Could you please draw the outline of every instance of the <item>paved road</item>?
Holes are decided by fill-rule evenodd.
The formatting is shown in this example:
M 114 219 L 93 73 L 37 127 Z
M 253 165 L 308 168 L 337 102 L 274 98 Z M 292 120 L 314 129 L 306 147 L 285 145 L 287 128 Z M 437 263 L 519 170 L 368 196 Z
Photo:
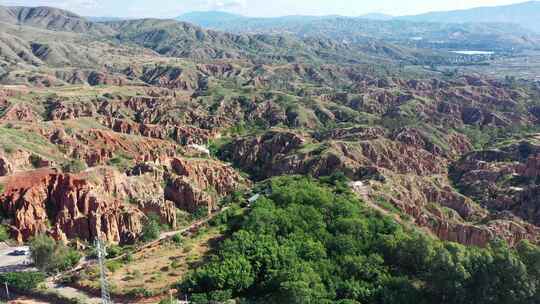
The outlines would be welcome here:
M 10 254 L 14 251 L 23 249 L 28 251 L 28 247 L 16 247 L 2 246 L 0 250 L 0 273 L 10 272 L 17 271 L 25 271 L 32 270 L 32 267 L 29 266 L 30 262 L 30 256 L 15 256 Z

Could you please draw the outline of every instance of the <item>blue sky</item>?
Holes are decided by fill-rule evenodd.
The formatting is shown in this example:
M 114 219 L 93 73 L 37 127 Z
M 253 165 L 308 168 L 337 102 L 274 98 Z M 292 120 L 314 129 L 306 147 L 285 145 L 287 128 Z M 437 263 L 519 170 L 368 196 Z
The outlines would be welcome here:
M 59 7 L 70 10 L 82 15 L 89 16 L 147 17 L 160 17 L 164 18 L 173 17 L 189 11 L 202 10 L 222 10 L 252 16 L 265 16 L 263 17 L 290 15 L 324 15 L 333 14 L 355 16 L 375 12 L 398 15 L 416 14 L 431 11 L 462 9 L 481 6 L 495 6 L 522 2 L 526 0 L 0 0 L 0 5 L 12 5 L 33 6 L 42 5 Z

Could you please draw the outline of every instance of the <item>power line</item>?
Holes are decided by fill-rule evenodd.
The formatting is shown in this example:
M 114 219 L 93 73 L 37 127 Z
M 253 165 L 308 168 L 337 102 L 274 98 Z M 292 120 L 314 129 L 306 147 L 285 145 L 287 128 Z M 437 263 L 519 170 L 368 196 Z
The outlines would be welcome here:
M 100 278 L 101 292 L 102 304 L 110 304 L 114 303 L 110 300 L 109 286 L 106 275 L 106 271 L 105 260 L 107 255 L 105 246 L 99 238 L 96 241 L 96 248 L 97 252 L 100 271 Z

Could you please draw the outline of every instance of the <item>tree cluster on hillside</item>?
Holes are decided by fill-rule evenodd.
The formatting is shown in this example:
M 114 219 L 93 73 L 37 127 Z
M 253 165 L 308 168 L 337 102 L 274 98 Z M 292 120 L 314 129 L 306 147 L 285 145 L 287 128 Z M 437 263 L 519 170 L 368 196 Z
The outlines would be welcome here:
M 436 240 L 420 232 L 408 230 L 391 219 L 369 210 L 348 190 L 342 179 L 328 179 L 320 181 L 305 177 L 287 177 L 272 178 L 266 185 L 268 195 L 258 200 L 240 226 L 220 248 L 207 264 L 194 271 L 179 287 L 185 292 L 192 295 L 191 300 L 197 303 L 217 302 L 235 298 L 242 299 L 243 303 L 386 303 L 414 304 L 431 303 L 540 303 L 540 249 L 524 241 L 513 250 L 501 241 L 493 242 L 488 248 L 466 247 L 458 244 Z
M 14 272 L 4 273 L 0 274 L 0 284 L 6 284 L 11 287 L 15 288 L 20 291 L 27 290 L 31 290 L 37 288 L 40 284 L 44 282 L 46 278 L 46 274 L 40 272 L 27 271 L 29 272 Z
M 46 235 L 39 235 L 30 240 L 30 250 L 31 258 L 37 268 L 41 271 L 48 273 L 53 273 L 66 270 L 78 263 L 81 257 L 81 254 L 75 250 L 59 242 L 57 242 L 52 238 Z

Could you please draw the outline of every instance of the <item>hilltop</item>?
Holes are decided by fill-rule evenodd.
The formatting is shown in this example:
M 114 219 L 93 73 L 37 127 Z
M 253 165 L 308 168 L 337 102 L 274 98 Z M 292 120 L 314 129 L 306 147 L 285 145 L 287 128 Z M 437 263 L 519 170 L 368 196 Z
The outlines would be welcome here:
M 113 34 L 113 32 L 105 26 L 91 22 L 86 19 L 71 12 L 65 10 L 49 7 L 10 7 L 0 6 L 0 22 L 24 26 L 29 26 L 49 30 L 74 32 L 84 34 L 107 35 Z

